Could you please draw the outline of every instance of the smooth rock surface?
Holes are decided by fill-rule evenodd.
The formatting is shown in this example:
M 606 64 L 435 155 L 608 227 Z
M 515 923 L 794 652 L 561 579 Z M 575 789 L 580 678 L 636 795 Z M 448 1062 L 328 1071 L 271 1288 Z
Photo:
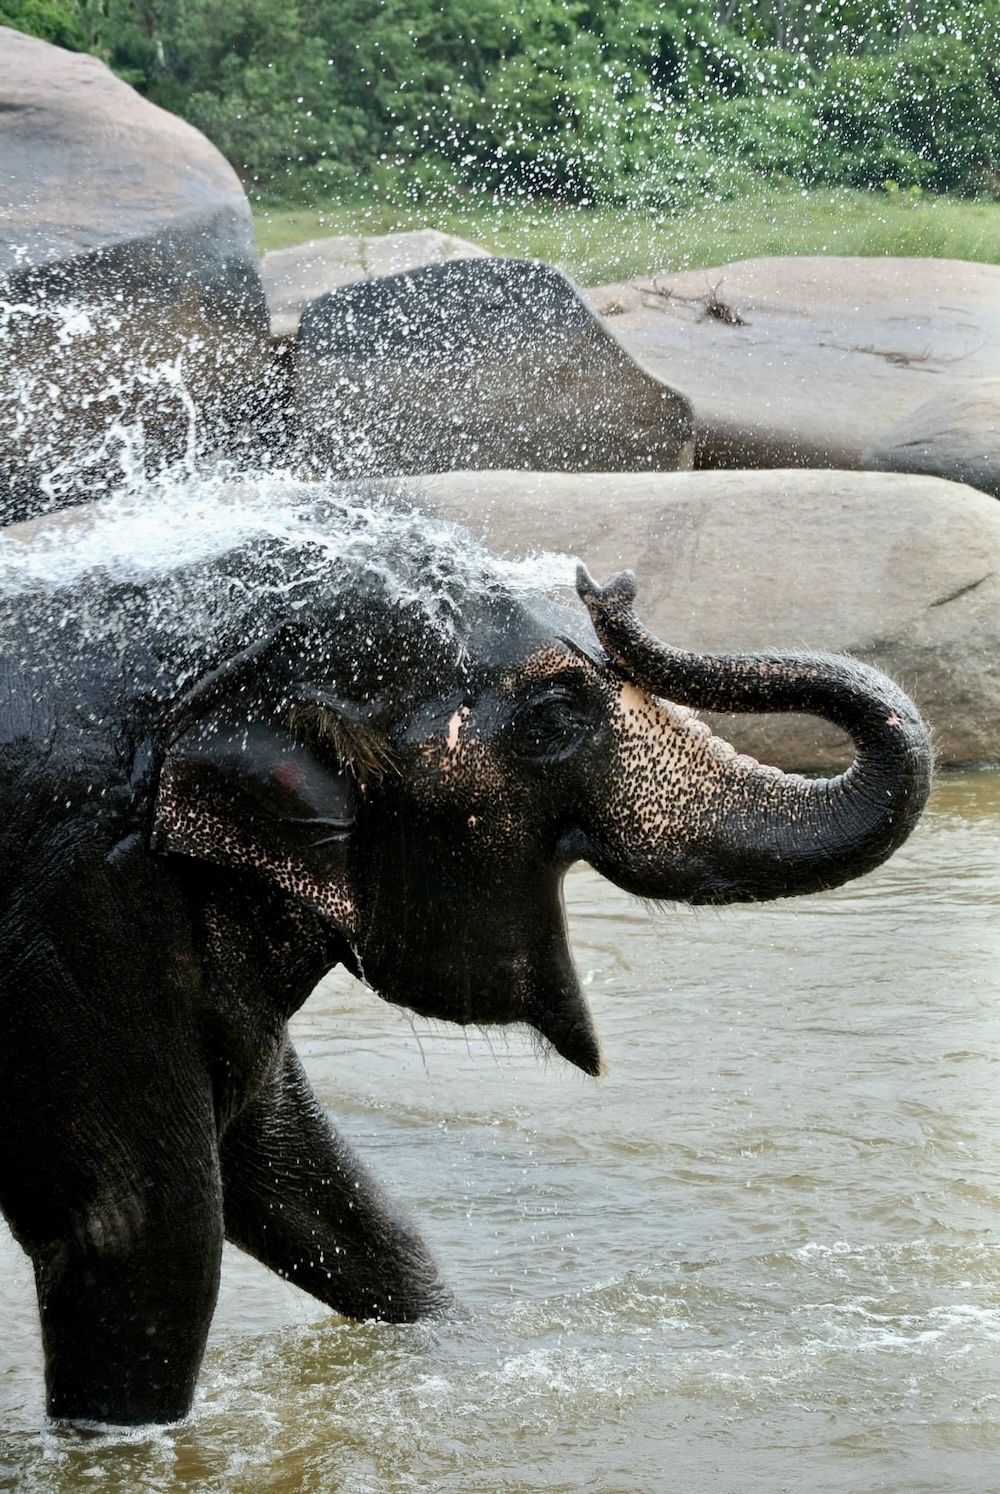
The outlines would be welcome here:
M 638 615 L 654 632 L 674 645 L 707 651 L 819 649 L 854 655 L 882 667 L 912 694 L 932 727 L 939 764 L 1000 761 L 1000 504 L 979 492 L 931 477 L 775 470 L 655 474 L 453 473 L 409 481 L 405 489 L 436 514 L 463 523 L 502 553 L 553 550 L 578 555 L 600 581 L 628 566 L 639 576 Z M 787 767 L 826 768 L 845 762 L 844 737 L 834 728 L 806 716 L 712 718 L 717 729 L 755 757 Z
M 261 274 L 269 311 L 272 340 L 295 337 L 306 304 L 322 295 L 349 283 L 401 273 L 432 263 L 489 256 L 490 251 L 477 244 L 430 228 L 386 235 L 330 236 L 267 252 L 261 258 Z
M 694 406 L 698 433 L 696 465 L 708 467 L 861 467 L 864 449 L 931 397 L 970 389 L 984 379 L 1000 375 L 1000 267 L 960 261 L 898 258 L 777 257 L 752 260 L 600 288 L 588 292 L 622 343 L 641 365 L 688 396 Z
M 518 468 L 560 470 L 674 469 L 691 464 L 692 420 L 687 401 L 641 369 L 605 329 L 571 281 L 540 261 L 479 258 L 427 266 L 408 273 L 350 285 L 312 302 L 303 315 L 295 351 L 295 412 L 306 450 L 320 468 L 347 476 L 374 476 L 467 468 Z
M 937 395 L 867 447 L 862 456 L 862 465 L 869 470 L 923 473 L 965 483 L 1000 498 L 1000 378 Z
M 191 126 L 144 100 L 93 57 L 69 52 L 0 26 L 0 518 L 9 519 L 91 496 L 125 468 L 154 467 L 197 448 L 213 449 L 245 439 L 261 415 L 270 363 L 267 312 L 258 274 L 251 213 L 238 179 L 220 153 Z

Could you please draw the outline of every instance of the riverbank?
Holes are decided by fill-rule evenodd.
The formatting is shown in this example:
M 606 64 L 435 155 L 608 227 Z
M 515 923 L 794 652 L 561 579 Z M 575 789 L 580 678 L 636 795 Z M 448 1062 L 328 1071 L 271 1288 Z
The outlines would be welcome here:
M 765 185 L 749 196 L 709 203 L 674 216 L 636 209 L 559 208 L 548 204 L 482 206 L 454 198 L 407 207 L 368 201 L 316 209 L 253 208 L 260 252 L 319 237 L 349 234 L 380 234 L 429 227 L 475 241 L 497 254 L 540 258 L 561 268 L 585 285 L 607 284 L 645 274 L 726 263 L 766 255 L 842 255 L 931 257 L 1000 263 L 1000 202 L 882 191 L 815 190 Z

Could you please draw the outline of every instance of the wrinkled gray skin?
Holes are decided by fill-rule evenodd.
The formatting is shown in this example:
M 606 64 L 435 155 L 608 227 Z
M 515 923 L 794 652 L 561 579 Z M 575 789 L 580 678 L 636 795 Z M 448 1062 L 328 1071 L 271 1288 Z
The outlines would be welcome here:
M 36 1269 L 51 1414 L 121 1423 L 174 1420 L 188 1411 L 215 1298 L 223 1235 L 343 1313 L 402 1321 L 447 1310 L 451 1299 L 418 1233 L 398 1215 L 322 1114 L 288 1040 L 286 1023 L 327 969 L 342 961 L 388 1000 L 458 1023 L 526 1023 L 586 1073 L 600 1072 L 600 1051 L 568 950 L 560 885 L 578 858 L 641 897 L 714 903 L 779 897 L 830 886 L 875 867 L 909 834 L 927 795 L 930 765 L 927 736 L 910 701 L 884 677 L 856 662 L 819 656 L 702 657 L 668 649 L 637 623 L 628 575 L 600 590 L 583 571 L 578 584 L 593 627 L 576 611 L 508 593 L 479 561 L 442 586 L 449 614 L 443 627 L 405 590 L 428 556 L 401 519 L 394 554 L 332 561 L 315 536 L 337 505 L 310 509 L 311 537 L 261 535 L 168 573 L 124 582 L 95 569 L 59 591 L 0 598 L 5 644 L 0 703 L 0 1204 Z M 809 781 L 759 766 L 719 741 L 685 707 L 667 700 L 726 710 L 808 710 L 845 726 L 857 745 L 854 766 L 835 779 Z

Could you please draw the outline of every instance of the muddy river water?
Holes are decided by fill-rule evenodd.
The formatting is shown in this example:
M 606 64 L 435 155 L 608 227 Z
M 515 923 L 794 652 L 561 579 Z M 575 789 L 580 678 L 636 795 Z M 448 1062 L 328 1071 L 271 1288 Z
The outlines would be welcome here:
M 74 1490 L 394 1494 L 415 1490 L 628 1494 L 886 1490 L 978 1494 L 1000 1489 L 1000 772 L 942 775 L 920 831 L 886 868 L 843 890 L 772 907 L 649 912 L 587 871 L 571 873 L 566 892 L 576 955 L 602 1035 L 610 1073 L 599 1083 L 537 1055 L 519 1035 L 466 1033 L 410 1020 L 340 974 L 326 981 L 296 1020 L 297 1040 L 319 1093 L 345 1131 L 421 1224 L 469 1311 L 457 1324 L 399 1328 L 342 1321 L 231 1250 L 194 1415 L 172 1430 L 89 1437 L 45 1426 L 34 1300 L 26 1263 L 7 1233 L 0 1231 L 0 1488 L 44 1494 Z

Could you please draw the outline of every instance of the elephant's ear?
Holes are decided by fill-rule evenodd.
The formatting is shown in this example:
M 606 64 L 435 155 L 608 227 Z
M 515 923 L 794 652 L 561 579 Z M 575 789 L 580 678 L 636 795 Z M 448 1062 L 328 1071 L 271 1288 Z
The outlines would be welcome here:
M 191 856 L 259 874 L 332 919 L 350 934 L 355 921 L 355 901 L 350 881 L 350 847 L 359 798 L 386 758 L 371 731 L 349 704 L 308 688 L 300 690 L 278 710 L 217 701 L 188 725 L 177 724 L 163 761 L 156 798 L 152 838 L 153 849 Z

